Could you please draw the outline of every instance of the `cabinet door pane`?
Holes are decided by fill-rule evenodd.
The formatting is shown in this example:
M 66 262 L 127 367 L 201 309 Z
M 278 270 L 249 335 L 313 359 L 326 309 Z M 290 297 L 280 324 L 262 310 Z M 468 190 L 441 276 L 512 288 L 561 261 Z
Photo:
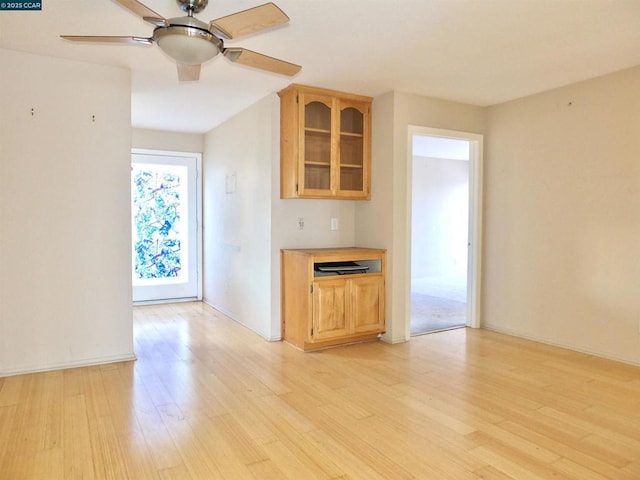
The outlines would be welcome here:
M 342 279 L 336 280 L 328 280 L 314 283 L 313 300 L 313 340 L 325 340 L 345 336 L 349 334 L 348 328 L 346 282 Z
M 311 129 L 322 130 L 329 133 L 331 129 L 331 108 L 326 104 L 319 101 L 311 101 L 305 105 L 305 128 Z
M 351 287 L 353 296 L 352 303 L 352 318 L 354 333 L 359 333 L 380 332 L 384 330 L 384 285 L 382 277 L 376 276 L 353 279 Z
M 352 107 L 347 107 L 341 110 L 340 117 L 340 190 L 362 191 L 364 187 L 364 172 L 363 168 L 364 150 L 364 114 L 356 108 Z
M 331 149 L 331 109 L 325 104 L 321 102 L 313 101 L 305 105 L 304 161 L 305 165 L 304 184 L 304 189 L 315 189 L 330 190 Z
M 341 110 L 341 124 L 340 129 L 342 133 L 347 133 L 363 135 L 364 132 L 363 125 L 364 116 L 362 112 L 356 108 L 352 107 L 348 107 Z

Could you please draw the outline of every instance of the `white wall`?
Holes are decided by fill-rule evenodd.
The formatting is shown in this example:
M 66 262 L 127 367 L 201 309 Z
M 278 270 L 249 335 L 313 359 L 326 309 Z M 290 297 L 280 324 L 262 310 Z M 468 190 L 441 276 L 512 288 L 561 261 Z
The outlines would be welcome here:
M 269 340 L 280 339 L 280 249 L 297 247 L 350 246 L 354 241 L 354 201 L 279 200 L 279 98 L 273 93 L 205 135 L 203 160 L 204 180 L 204 300 Z M 236 174 L 236 192 L 226 194 L 225 187 L 227 177 Z M 330 231 L 330 220 L 338 217 L 341 227 L 338 231 Z M 304 217 L 305 229 L 298 230 L 297 217 Z
M 640 363 L 640 258 L 637 247 L 640 236 L 640 134 L 640 67 L 489 108 L 485 178 L 485 230 L 483 323 L 486 327 L 629 362 Z
M 469 161 L 414 156 L 412 174 L 411 262 L 411 278 L 438 278 L 466 287 L 467 265 L 469 205 Z
M 142 149 L 195 153 L 202 153 L 204 142 L 204 135 L 191 133 L 162 131 L 150 129 L 131 128 L 132 143 L 132 147 Z
M 0 50 L 0 209 L 0 375 L 133 358 L 130 258 L 130 79 L 128 70 Z
M 355 241 L 357 245 L 387 248 L 387 300 L 386 307 L 387 329 L 384 340 L 392 343 L 406 341 L 409 337 L 409 302 L 410 236 L 408 191 L 412 188 L 408 183 L 408 126 L 421 126 L 473 133 L 484 133 L 486 113 L 485 109 L 453 102 L 397 92 L 390 92 L 374 99 L 373 105 L 372 152 L 372 198 L 370 202 L 358 202 L 355 211 Z
M 207 302 L 266 338 L 270 338 L 270 291 L 269 284 L 271 264 L 270 246 L 271 216 L 271 184 L 270 177 L 272 156 L 271 141 L 273 127 L 271 123 L 271 101 L 267 97 L 205 135 L 203 159 L 203 216 L 204 240 L 203 299 Z M 227 193 L 227 182 L 232 183 L 235 176 L 235 189 Z

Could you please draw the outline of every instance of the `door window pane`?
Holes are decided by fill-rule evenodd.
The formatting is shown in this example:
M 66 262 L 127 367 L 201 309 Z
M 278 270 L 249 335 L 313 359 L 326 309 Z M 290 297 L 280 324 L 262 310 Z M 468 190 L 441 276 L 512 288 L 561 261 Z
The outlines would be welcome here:
M 188 202 L 187 189 L 187 167 L 179 166 L 144 164 L 132 164 L 133 278 L 133 285 L 149 285 L 183 283 L 188 280 L 187 235 Z

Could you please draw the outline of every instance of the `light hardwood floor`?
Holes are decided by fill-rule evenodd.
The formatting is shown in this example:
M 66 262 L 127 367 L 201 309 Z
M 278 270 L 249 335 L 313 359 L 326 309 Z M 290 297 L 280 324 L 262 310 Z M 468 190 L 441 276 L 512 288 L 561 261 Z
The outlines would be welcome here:
M 0 378 L 0 476 L 1 480 L 66 479 L 368 479 L 577 479 L 640 480 L 640 368 L 481 330 L 460 329 L 413 338 L 408 344 L 391 345 L 378 342 L 304 353 L 285 343 L 267 342 L 202 303 L 139 307 L 135 309 L 135 349 L 139 360 L 132 362 Z

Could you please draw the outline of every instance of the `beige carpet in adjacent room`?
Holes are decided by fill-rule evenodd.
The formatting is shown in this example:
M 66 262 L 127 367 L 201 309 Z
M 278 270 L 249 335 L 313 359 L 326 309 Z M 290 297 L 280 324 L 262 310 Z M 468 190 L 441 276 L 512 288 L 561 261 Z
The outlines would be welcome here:
M 411 335 L 415 335 L 454 328 L 464 327 L 466 323 L 466 302 L 462 302 L 450 299 L 411 292 L 411 324 L 410 331 Z

